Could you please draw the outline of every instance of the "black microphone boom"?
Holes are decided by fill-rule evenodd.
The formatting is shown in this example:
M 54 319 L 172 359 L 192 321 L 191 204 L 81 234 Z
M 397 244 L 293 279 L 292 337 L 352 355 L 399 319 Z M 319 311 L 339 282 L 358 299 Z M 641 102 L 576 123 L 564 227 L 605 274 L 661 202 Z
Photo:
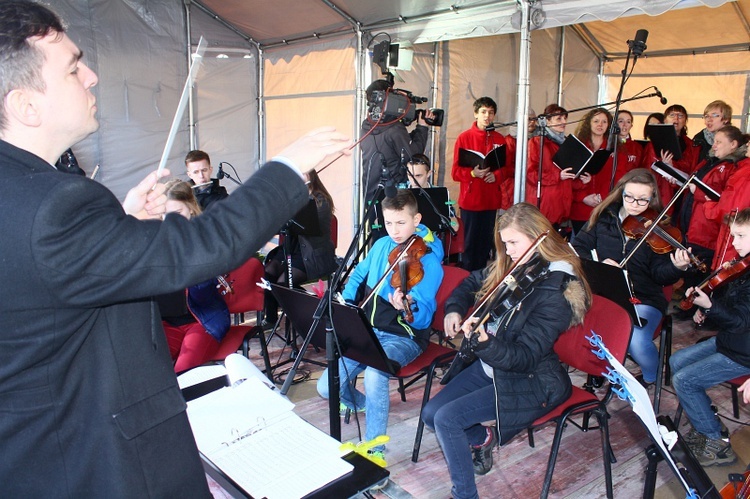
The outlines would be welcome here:
M 657 87 L 654 87 L 656 96 L 660 98 L 660 102 L 662 105 L 666 105 L 668 101 L 667 100 L 662 94 Z
M 644 29 L 640 29 L 636 32 L 634 40 L 627 42 L 632 51 L 636 58 L 641 56 L 646 49 L 646 41 L 648 37 L 649 32 Z
M 393 175 L 388 171 L 387 166 L 383 163 L 381 171 L 381 181 L 384 181 L 384 192 L 386 198 L 395 198 L 397 194 L 397 189 L 394 183 Z

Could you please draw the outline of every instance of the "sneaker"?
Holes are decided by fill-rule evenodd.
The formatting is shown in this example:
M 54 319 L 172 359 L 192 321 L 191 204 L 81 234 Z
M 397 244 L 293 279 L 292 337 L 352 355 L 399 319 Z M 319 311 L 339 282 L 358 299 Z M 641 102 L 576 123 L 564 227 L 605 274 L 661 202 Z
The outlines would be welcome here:
M 339 411 L 340 409 L 340 415 L 342 416 L 346 415 L 346 412 L 349 411 L 352 413 L 356 412 L 352 409 L 346 405 L 342 402 L 340 402 Z M 365 407 L 360 407 L 362 408 L 357 408 L 356 413 L 361 413 L 360 414 L 365 412 Z
M 389 481 L 387 477 L 372 486 L 367 490 L 372 491 L 376 491 L 380 490 L 384 488 L 388 485 Z
M 485 475 L 491 470 L 493 463 L 492 451 L 496 442 L 495 431 L 491 428 L 487 428 L 488 441 L 479 446 L 472 446 L 473 460 L 473 467 L 475 475 Z
M 647 391 L 650 387 L 654 386 L 655 382 L 646 382 L 642 374 L 635 376 L 635 378 Z
M 683 436 L 683 440 L 692 450 L 700 446 L 706 437 L 701 433 L 694 428 L 692 426 L 689 432 Z
M 735 462 L 737 458 L 728 440 L 721 439 L 714 439 L 706 438 L 705 442 L 700 448 L 696 456 L 700 464 L 704 467 L 716 465 L 722 466 L 731 464 Z

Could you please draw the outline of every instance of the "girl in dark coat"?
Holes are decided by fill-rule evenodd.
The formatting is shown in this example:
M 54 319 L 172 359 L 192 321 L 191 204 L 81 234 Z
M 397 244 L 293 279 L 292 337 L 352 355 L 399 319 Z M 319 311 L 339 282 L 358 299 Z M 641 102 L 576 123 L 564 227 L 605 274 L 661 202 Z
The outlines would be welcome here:
M 622 221 L 628 216 L 640 215 L 649 208 L 659 214 L 662 207 L 655 178 L 648 170 L 638 168 L 628 172 L 617 184 L 612 192 L 594 210 L 586 225 L 575 237 L 572 244 L 582 259 L 592 259 L 595 253 L 598 260 L 616 267 L 638 242 L 626 237 L 622 229 Z M 653 342 L 653 334 L 669 304 L 663 293 L 663 287 L 674 283 L 682 277 L 690 262 L 688 252 L 679 249 L 669 254 L 657 254 L 644 242 L 633 255 L 625 267 L 631 280 L 634 294 L 640 303 L 636 307 L 640 316 L 648 321 L 643 327 L 634 327 L 629 353 L 641 368 L 643 380 L 646 384 L 655 382 L 657 374 L 658 352 Z
M 332 273 L 336 268 L 336 257 L 331 235 L 331 224 L 333 213 L 335 209 L 332 197 L 320 179 L 315 169 L 304 173 L 310 196 L 316 202 L 318 219 L 321 232 L 318 236 L 289 235 L 288 247 L 291 253 L 292 281 L 295 285 L 299 285 L 306 281 L 318 279 Z M 265 277 L 268 281 L 287 286 L 287 263 L 281 244 L 267 255 L 265 266 Z M 265 292 L 265 323 L 272 325 L 277 321 L 278 304 L 270 291 Z
M 458 286 L 446 303 L 445 332 L 451 339 L 463 328 L 464 333 L 470 332 L 472 320 L 461 323 L 476 299 L 481 299 L 495 286 L 542 232 L 549 230 L 550 234 L 536 250 L 536 258 L 540 259 L 543 272 L 526 291 L 518 304 L 509 309 L 500 304 L 493 311 L 487 329 L 480 327 L 470 343 L 477 360 L 456 375 L 425 407 L 422 416 L 427 427 L 434 429 L 448 465 L 453 485 L 451 493 L 454 498 L 478 498 L 474 474 L 487 474 L 492 464 L 492 449 L 496 441 L 495 432 L 480 423 L 496 419 L 501 444 L 567 399 L 571 392 L 571 381 L 552 348 L 558 336 L 572 325 L 580 323 L 590 303 L 590 294 L 577 257 L 538 209 L 525 202 L 513 206 L 496 221 L 495 232 L 496 259 L 488 268 L 474 272 Z

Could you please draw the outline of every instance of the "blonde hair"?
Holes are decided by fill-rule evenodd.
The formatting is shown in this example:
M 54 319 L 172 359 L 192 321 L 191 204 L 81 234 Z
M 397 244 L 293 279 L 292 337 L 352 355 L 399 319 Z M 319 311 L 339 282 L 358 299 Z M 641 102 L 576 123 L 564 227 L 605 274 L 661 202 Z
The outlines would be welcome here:
M 477 294 L 477 298 L 481 299 L 501 281 L 512 265 L 512 261 L 506 252 L 505 246 L 499 232 L 508 228 L 512 228 L 520 232 L 530 239 L 535 241 L 544 231 L 549 231 L 549 234 L 537 249 L 540 256 L 547 262 L 562 261 L 569 263 L 573 268 L 576 276 L 583 286 L 589 304 L 591 300 L 591 292 L 585 277 L 579 258 L 567 243 L 555 230 L 547 218 L 533 205 L 526 203 L 518 203 L 510 208 L 503 214 L 496 219 L 494 235 L 496 254 L 496 259 L 488 266 L 487 276 L 481 288 Z
M 191 214 L 192 218 L 202 213 L 201 207 L 199 205 L 195 196 L 191 185 L 179 179 L 171 179 L 165 183 L 165 194 L 168 200 L 172 200 L 182 202 L 186 204 Z

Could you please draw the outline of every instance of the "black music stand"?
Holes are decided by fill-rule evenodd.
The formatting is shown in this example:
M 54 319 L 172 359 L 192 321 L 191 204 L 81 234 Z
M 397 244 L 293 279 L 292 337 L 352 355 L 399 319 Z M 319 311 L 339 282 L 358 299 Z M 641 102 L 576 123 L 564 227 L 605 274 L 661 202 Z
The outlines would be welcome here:
M 290 247 L 290 236 L 318 236 L 322 234 L 315 200 L 311 198 L 306 205 L 295 214 L 280 230 L 279 234 L 284 236 L 282 247 L 283 255 L 286 262 L 287 280 L 287 285 L 290 289 L 294 287 L 292 272 L 292 254 L 293 248 Z M 296 343 L 297 336 L 296 331 L 287 324 L 285 334 L 284 340 L 286 344 L 291 346 L 292 350 L 290 359 L 294 359 L 298 355 L 298 351 Z M 275 335 L 283 317 L 286 312 L 283 308 L 284 312 L 280 315 L 275 324 L 270 336 Z M 284 361 L 273 367 L 276 368 L 289 362 L 290 361 Z
M 450 210 L 448 192 L 446 187 L 432 187 L 423 189 L 415 188 L 408 189 L 413 194 L 417 201 L 418 211 L 422 216 L 421 223 L 434 232 L 439 233 L 449 230 L 450 222 Z M 386 195 L 383 192 L 378 198 L 375 207 L 376 216 L 382 225 L 383 218 L 381 203 Z
M 327 357 L 330 382 L 331 364 L 338 362 L 339 357 L 344 356 L 366 365 L 390 374 L 395 374 L 402 366 L 388 358 L 361 308 L 332 301 L 331 305 L 330 322 L 333 329 L 327 330 L 324 322 L 318 322 L 310 337 L 310 343 L 327 351 Z M 287 312 L 287 316 L 294 327 L 303 330 L 310 330 L 314 321 L 314 315 L 320 301 L 316 296 L 302 291 L 287 288 L 271 283 L 272 292 L 279 303 Z M 334 384 L 329 390 L 329 405 L 330 417 L 338 416 L 340 401 L 339 391 L 340 387 L 338 374 L 333 378 Z M 334 333 L 338 340 L 334 341 Z M 331 435 L 337 438 L 341 436 Z
M 668 462 L 671 470 L 677 477 L 681 476 L 688 485 L 696 491 L 699 496 L 704 499 L 720 499 L 721 497 L 715 486 L 693 454 L 685 443 L 682 436 L 675 427 L 671 419 L 667 416 L 658 416 L 656 421 L 666 427 L 668 431 L 677 431 L 679 438 L 670 452 L 676 466 L 673 467 L 671 462 L 662 455 L 663 451 L 660 446 L 653 444 L 646 449 L 646 454 L 648 458 L 648 462 L 644 486 L 643 499 L 653 499 L 655 491 L 657 467 L 659 461 L 664 460 Z
M 358 453 L 351 452 L 340 458 L 355 466 L 352 471 L 307 495 L 302 499 L 324 499 L 332 497 L 351 497 L 366 491 L 375 484 L 387 478 L 391 474 L 388 470 L 379 466 Z M 250 494 L 243 489 L 210 460 L 207 456 L 199 452 L 204 471 L 233 497 L 252 498 Z M 230 385 L 228 376 L 224 375 L 181 389 L 186 402 Z
M 630 286 L 624 269 L 597 261 L 581 258 L 580 260 L 587 280 L 591 289 L 592 293 L 602 296 L 616 303 L 626 310 L 630 315 L 634 325 L 641 327 L 644 325 L 636 310 Z

